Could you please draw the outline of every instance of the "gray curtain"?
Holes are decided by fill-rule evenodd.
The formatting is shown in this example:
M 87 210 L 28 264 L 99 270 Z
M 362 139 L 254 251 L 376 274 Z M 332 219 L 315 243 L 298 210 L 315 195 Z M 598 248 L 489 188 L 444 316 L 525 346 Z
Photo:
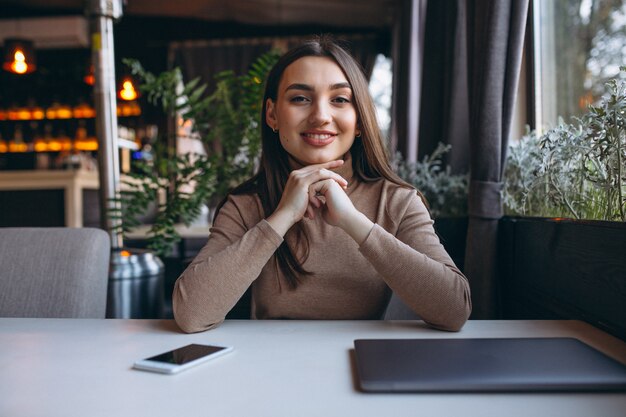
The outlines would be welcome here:
M 189 81 L 197 77 L 201 77 L 201 82 L 208 85 L 207 91 L 212 92 L 216 86 L 214 76 L 223 71 L 231 70 L 238 74 L 244 74 L 258 57 L 272 48 L 272 40 L 268 38 L 264 40 L 244 42 L 227 42 L 195 41 L 175 43 L 170 46 L 170 57 L 171 65 L 180 67 L 185 80 Z
M 393 72 L 393 93 L 391 113 L 390 148 L 393 152 L 398 151 L 409 161 L 415 161 L 417 156 L 420 103 L 422 73 L 422 63 L 427 0 L 400 0 L 397 5 L 393 33 L 393 48 L 392 52 Z
M 452 0 L 428 2 L 420 119 L 418 158 L 431 153 L 439 142 L 453 145 L 446 161 L 455 173 L 470 172 L 469 208 L 469 222 L 466 246 L 464 271 L 470 281 L 474 308 L 472 318 L 495 318 L 499 317 L 497 262 L 497 246 L 498 220 L 503 216 L 502 191 L 502 175 L 520 67 L 529 0 Z
M 528 8 L 528 0 L 467 0 L 467 32 L 470 128 L 470 186 L 468 206 L 469 220 L 466 253 L 465 272 L 470 282 L 474 308 L 472 317 L 478 319 L 498 319 L 497 246 L 498 220 L 503 216 L 502 177 L 521 61 L 524 35 Z
M 455 174 L 466 174 L 469 170 L 469 109 L 468 88 L 466 12 L 465 0 L 428 1 L 425 26 L 423 68 L 420 113 L 418 159 L 422 160 L 426 155 L 431 155 L 440 142 L 451 145 L 451 150 L 444 156 L 444 161 Z
M 222 71 L 231 70 L 238 74 L 244 74 L 253 62 L 260 56 L 278 45 L 285 49 L 289 49 L 298 45 L 309 37 L 304 36 L 300 37 L 273 38 L 269 37 L 253 38 L 244 38 L 237 40 L 196 41 L 182 42 L 175 42 L 170 45 L 169 67 L 180 67 L 186 82 L 200 76 L 202 82 L 208 85 L 208 92 L 214 91 L 215 85 L 214 76 Z M 371 76 L 377 53 L 387 53 L 386 37 L 376 33 L 370 34 L 360 34 L 337 37 L 361 64 L 367 77 Z

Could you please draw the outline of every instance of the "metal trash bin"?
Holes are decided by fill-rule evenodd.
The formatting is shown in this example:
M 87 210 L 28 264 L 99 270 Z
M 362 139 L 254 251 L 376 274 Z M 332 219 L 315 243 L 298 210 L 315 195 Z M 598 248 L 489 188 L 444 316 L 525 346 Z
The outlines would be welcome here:
M 119 248 L 112 251 L 110 265 L 106 317 L 110 318 L 139 319 L 159 319 L 164 317 L 164 265 L 160 258 L 148 250 L 129 248 Z

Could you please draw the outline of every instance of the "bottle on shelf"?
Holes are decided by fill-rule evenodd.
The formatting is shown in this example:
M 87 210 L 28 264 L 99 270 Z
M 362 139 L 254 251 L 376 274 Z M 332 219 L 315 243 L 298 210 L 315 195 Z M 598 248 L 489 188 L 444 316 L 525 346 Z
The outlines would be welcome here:
M 45 142 L 47 151 L 50 152 L 58 152 L 62 150 L 61 144 L 56 138 L 53 133 L 53 125 L 49 122 L 44 125 L 44 132 L 43 141 Z
M 72 118 L 72 108 L 68 104 L 62 103 L 56 97 L 50 106 L 46 109 L 45 114 L 46 119 L 52 120 L 61 119 L 68 119 Z
M 0 133 L 0 153 L 7 153 L 9 149 L 8 144 L 4 139 L 1 132 Z
M 45 111 L 45 118 L 49 120 L 53 120 L 57 119 L 57 108 L 60 107 L 60 103 L 55 99 L 50 106 L 47 107 Z
M 34 147 L 35 155 L 35 168 L 41 170 L 49 169 L 51 164 L 50 155 L 48 151 L 48 144 L 43 133 L 41 132 L 40 125 L 37 121 L 30 122 L 30 127 L 32 135 L 32 142 Z
M 21 106 L 16 109 L 16 114 L 17 120 L 21 120 L 26 121 L 33 119 L 32 118 L 31 112 L 29 108 L 25 106 Z
M 72 144 L 72 140 L 64 128 L 62 128 L 58 130 L 57 141 L 60 143 L 61 151 L 67 151 L 67 152 L 71 151 L 73 147 Z
M 9 143 L 9 152 L 18 153 L 23 153 L 29 151 L 29 147 L 24 141 L 22 128 L 21 124 L 16 124 L 14 131 L 12 140 Z
M 79 120 L 75 135 L 74 144 L 74 149 L 80 151 L 87 152 L 96 151 L 98 147 L 97 141 L 96 141 L 94 136 L 90 137 L 89 138 L 85 120 Z
M 57 110 L 57 118 L 62 119 L 68 119 L 72 118 L 72 114 L 73 115 L 71 106 L 68 104 L 61 104 Z
M 85 118 L 87 119 L 95 117 L 95 109 L 90 105 L 85 102 L 83 98 L 80 98 L 78 104 L 72 108 L 73 117 L 79 119 Z
M 38 153 L 43 153 L 48 151 L 48 141 L 47 141 L 45 136 L 40 130 L 37 123 L 37 126 L 34 128 L 35 132 L 33 140 L 34 147 L 34 151 Z
M 39 105 L 37 103 L 34 99 L 30 98 L 29 98 L 27 107 L 29 112 L 30 120 L 41 120 L 45 118 L 45 110 Z

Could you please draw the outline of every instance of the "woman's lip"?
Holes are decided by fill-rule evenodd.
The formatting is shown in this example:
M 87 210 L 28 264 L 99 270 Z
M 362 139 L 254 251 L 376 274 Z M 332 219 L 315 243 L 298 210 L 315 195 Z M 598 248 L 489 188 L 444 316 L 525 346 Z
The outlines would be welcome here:
M 325 146 L 333 142 L 336 138 L 336 134 L 328 132 L 305 132 L 301 134 L 302 139 L 308 144 L 312 146 L 319 146 L 317 147 Z

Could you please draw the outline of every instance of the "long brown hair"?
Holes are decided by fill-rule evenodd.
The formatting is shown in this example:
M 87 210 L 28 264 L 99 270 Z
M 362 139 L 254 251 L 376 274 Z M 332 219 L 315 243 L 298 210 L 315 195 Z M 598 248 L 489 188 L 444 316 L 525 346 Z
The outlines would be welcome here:
M 278 136 L 266 122 L 266 106 L 267 100 L 277 101 L 279 83 L 286 68 L 298 59 L 309 56 L 330 58 L 341 68 L 351 87 L 361 136 L 355 140 L 350 150 L 352 158 L 354 175 L 359 181 L 370 182 L 384 178 L 398 185 L 409 188 L 414 188 L 399 178 L 391 169 L 388 156 L 376 117 L 374 104 L 368 90 L 368 84 L 360 66 L 350 54 L 329 37 L 324 36 L 306 42 L 284 54 L 269 73 L 266 83 L 261 115 L 261 124 L 262 152 L 259 170 L 254 176 L 231 191 L 231 194 L 258 194 L 266 217 L 274 212 L 280 200 L 291 169 L 288 160 L 288 155 L 280 143 Z M 296 288 L 299 283 L 298 275 L 302 276 L 312 274 L 303 268 L 302 263 L 307 259 L 309 251 L 309 239 L 300 221 L 288 231 L 284 241 L 276 252 L 276 261 L 290 288 Z M 303 255 L 298 258 L 296 248 L 301 248 Z M 219 210 L 226 200 L 218 205 Z M 288 242 L 294 242 L 293 248 Z

